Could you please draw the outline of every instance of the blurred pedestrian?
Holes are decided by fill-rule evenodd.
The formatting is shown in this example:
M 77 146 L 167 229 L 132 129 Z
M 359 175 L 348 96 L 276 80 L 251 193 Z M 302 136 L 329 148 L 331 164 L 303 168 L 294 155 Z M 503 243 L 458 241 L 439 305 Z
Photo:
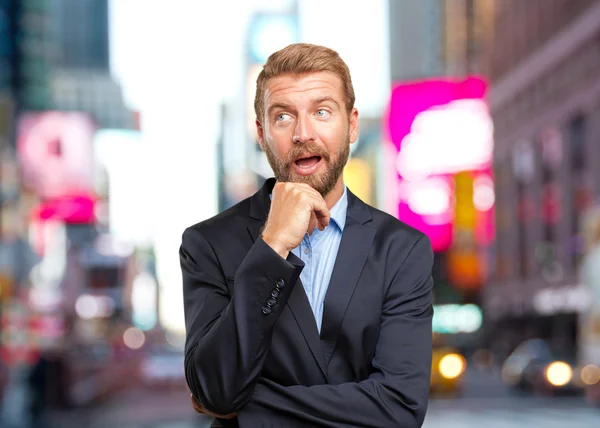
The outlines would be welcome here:
M 48 353 L 42 352 L 34 365 L 33 365 L 28 377 L 28 381 L 30 393 L 30 416 L 31 428 L 45 428 L 45 420 L 48 416 L 49 401 L 50 373 L 50 366 L 51 362 Z
M 69 394 L 69 384 L 68 369 L 62 340 L 59 340 L 40 350 L 39 358 L 32 367 L 28 377 L 28 381 L 30 392 L 30 413 L 32 428 L 47 428 L 50 426 L 48 422 L 49 411 L 52 409 L 59 409 L 63 410 L 68 409 L 71 405 Z
M 583 234 L 586 244 L 585 253 L 579 271 L 579 278 L 581 283 L 586 289 L 589 296 L 587 300 L 589 304 L 586 311 L 580 317 L 579 342 L 579 358 L 582 365 L 593 364 L 600 367 L 600 207 L 595 207 L 585 214 L 583 224 Z M 590 402 L 600 405 L 600 382 L 587 389 L 587 395 Z
M 4 403 L 5 392 L 7 388 L 9 378 L 8 373 L 8 369 L 6 365 L 2 359 L 0 359 L 0 409 L 1 409 Z

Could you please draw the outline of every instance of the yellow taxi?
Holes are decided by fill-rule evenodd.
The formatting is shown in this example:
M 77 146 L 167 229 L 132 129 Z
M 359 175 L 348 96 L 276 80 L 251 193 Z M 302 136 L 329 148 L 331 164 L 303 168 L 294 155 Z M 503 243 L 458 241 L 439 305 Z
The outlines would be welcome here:
M 431 382 L 430 391 L 434 394 L 455 394 L 461 392 L 463 378 L 466 368 L 466 359 L 454 348 L 447 346 L 442 346 L 433 348 L 432 359 Z

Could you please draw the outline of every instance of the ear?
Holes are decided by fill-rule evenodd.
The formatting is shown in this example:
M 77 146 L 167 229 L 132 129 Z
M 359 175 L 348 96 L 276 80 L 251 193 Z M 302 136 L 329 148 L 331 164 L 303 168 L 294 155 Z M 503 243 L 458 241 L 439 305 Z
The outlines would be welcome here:
M 359 135 L 359 129 L 358 110 L 355 108 L 353 108 L 349 116 L 349 132 L 350 144 L 354 144 L 357 140 Z
M 264 152 L 264 130 L 262 125 L 258 119 L 255 122 L 257 131 L 258 141 L 261 148 Z

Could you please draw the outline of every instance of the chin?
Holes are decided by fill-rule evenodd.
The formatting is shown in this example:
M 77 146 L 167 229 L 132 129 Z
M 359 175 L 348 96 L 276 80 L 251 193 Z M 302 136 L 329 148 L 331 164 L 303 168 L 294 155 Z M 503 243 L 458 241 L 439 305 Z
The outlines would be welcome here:
M 307 184 L 320 193 L 324 198 L 331 190 L 323 192 L 326 182 L 325 184 L 326 178 L 322 175 L 325 174 L 321 171 L 318 171 L 311 175 L 300 175 L 293 172 L 291 168 L 287 171 L 287 175 L 280 178 L 276 177 L 278 181 L 286 181 L 290 182 Z
M 321 181 L 319 176 L 317 173 L 312 175 L 306 176 L 299 175 L 293 174 L 295 175 L 291 176 L 291 181 L 294 182 L 307 184 L 316 189 L 318 189 Z
M 324 183 L 322 183 L 316 180 L 306 180 L 302 181 L 298 181 L 309 185 L 314 189 L 318 191 L 321 195 L 321 196 L 325 197 L 332 189 L 327 190 L 325 187 Z M 302 177 L 305 178 L 307 177 Z

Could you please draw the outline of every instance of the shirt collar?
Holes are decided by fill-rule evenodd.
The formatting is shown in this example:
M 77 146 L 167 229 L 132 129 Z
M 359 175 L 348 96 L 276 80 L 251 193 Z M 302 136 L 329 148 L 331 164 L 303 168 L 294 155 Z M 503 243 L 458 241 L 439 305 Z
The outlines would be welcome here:
M 347 188 L 344 184 L 344 190 L 342 195 L 338 201 L 333 206 L 330 211 L 330 215 L 331 219 L 335 222 L 341 231 L 343 232 L 345 225 L 346 221 L 347 209 L 348 205 L 347 192 Z
M 348 203 L 347 192 L 347 188 L 344 184 L 344 190 L 342 195 L 338 201 L 334 205 L 330 211 L 330 217 L 337 226 L 343 232 L 345 226 L 346 220 L 347 211 Z M 269 194 L 269 198 L 272 199 L 272 194 Z

